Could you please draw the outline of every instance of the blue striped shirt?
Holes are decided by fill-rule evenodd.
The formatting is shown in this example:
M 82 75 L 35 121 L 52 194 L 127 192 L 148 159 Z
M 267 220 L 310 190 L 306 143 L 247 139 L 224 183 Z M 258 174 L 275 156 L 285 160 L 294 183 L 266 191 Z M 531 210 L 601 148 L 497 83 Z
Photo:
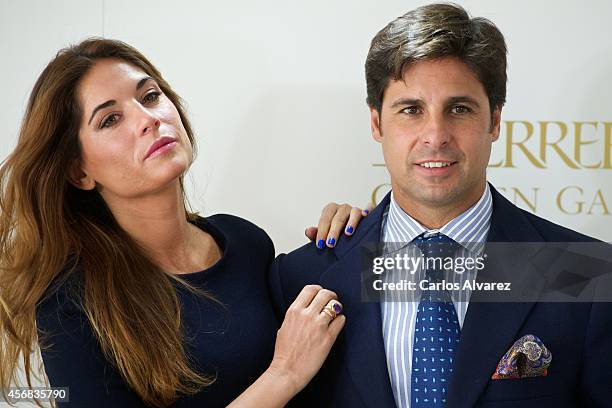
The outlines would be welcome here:
M 482 254 L 489 229 L 492 210 L 492 198 L 488 184 L 486 184 L 485 191 L 477 203 L 439 229 L 430 231 L 401 209 L 395 200 L 392 193 L 390 204 L 383 218 L 382 231 L 383 255 L 393 256 L 396 252 L 416 257 L 420 256 L 420 251 L 410 242 L 423 233 L 427 236 L 432 234 L 441 233 L 461 244 L 455 257 L 474 257 Z M 421 292 L 418 290 L 385 292 L 381 304 L 383 336 L 389 376 L 396 403 L 399 408 L 405 408 L 410 406 L 411 367 L 415 321 Z M 461 290 L 451 294 L 461 328 L 465 317 L 471 293 L 469 290 Z M 460 274 L 447 271 L 444 280 L 459 283 L 460 287 L 465 280 L 476 278 L 476 268 Z M 397 283 L 407 271 L 392 271 L 384 279 Z M 416 276 L 408 279 L 417 282 L 423 279 L 425 271 L 421 269 L 415 272 Z

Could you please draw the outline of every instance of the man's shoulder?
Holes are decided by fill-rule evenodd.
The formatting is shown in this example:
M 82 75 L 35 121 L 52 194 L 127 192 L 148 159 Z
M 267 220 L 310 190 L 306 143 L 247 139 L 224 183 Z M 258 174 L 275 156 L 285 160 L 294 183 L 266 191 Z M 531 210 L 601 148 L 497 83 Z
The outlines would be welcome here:
M 373 209 L 367 217 L 363 218 L 353 234 L 349 236 L 341 234 L 335 247 L 331 248 L 326 247 L 322 249 L 317 248 L 314 242 L 308 243 L 290 253 L 281 255 L 277 258 L 276 265 L 282 274 L 288 274 L 290 279 L 295 279 L 295 276 L 302 274 L 310 278 L 314 276 L 318 277 L 322 275 L 330 266 L 346 257 L 355 256 L 358 250 L 364 246 L 368 246 L 380 242 L 380 232 L 382 220 L 390 199 L 390 194 L 387 194 L 374 210 Z
M 494 236 L 493 241 L 503 240 L 507 239 L 516 242 L 598 242 L 599 240 L 558 224 L 522 209 L 512 203 L 507 199 L 492 186 L 491 190 L 493 198 L 493 210 L 491 222 L 491 230 L 489 234 L 490 240 L 492 231 Z
M 524 216 L 540 234 L 545 242 L 599 242 L 600 240 L 555 223 L 551 221 L 524 210 L 520 209 Z
M 326 247 L 322 249 L 317 248 L 314 243 L 310 242 L 286 254 L 282 254 L 278 256 L 275 262 L 283 274 L 287 274 L 293 278 L 319 276 L 332 264 L 338 260 L 336 252 L 336 248 L 343 245 L 342 239 L 335 248 L 330 248 Z

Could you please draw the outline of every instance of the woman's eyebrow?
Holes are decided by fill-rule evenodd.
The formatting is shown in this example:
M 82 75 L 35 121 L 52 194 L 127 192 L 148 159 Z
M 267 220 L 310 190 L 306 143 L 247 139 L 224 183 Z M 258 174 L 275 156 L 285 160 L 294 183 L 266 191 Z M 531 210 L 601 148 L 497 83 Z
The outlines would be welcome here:
M 114 100 L 109 100 L 97 106 L 93 111 L 88 122 L 88 125 L 90 125 L 93 118 L 98 111 L 107 107 L 114 105 L 117 102 Z M 140 79 L 136 86 L 136 90 L 138 90 L 144 86 L 149 80 L 155 81 L 152 77 L 148 76 L 143 77 L 145 78 Z
M 117 102 L 114 100 L 109 100 L 99 105 L 95 108 L 94 109 L 88 122 L 88 125 L 90 125 L 92 120 L 97 112 L 100 110 L 113 105 Z
M 137 83 L 136 90 L 139 90 L 147 81 L 151 80 L 155 82 L 156 81 L 152 78 L 153 77 L 147 76 L 143 78 Z

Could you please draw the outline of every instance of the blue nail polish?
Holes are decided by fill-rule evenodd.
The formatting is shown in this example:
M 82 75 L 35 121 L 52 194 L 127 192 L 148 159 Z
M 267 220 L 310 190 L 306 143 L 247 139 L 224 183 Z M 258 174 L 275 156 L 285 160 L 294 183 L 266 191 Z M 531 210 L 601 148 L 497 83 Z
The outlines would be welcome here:
M 353 233 L 354 230 L 352 226 L 347 226 L 346 229 L 346 233 L 350 234 Z
M 364 209 L 366 210 L 363 210 L 366 215 L 369 214 L 369 210 L 368 209 Z
M 323 248 L 325 244 L 324 240 L 320 239 L 317 243 L 317 248 L 321 249 Z
M 327 245 L 333 246 L 334 246 L 334 245 L 336 241 L 334 238 L 330 238 L 327 243 L 329 244 Z

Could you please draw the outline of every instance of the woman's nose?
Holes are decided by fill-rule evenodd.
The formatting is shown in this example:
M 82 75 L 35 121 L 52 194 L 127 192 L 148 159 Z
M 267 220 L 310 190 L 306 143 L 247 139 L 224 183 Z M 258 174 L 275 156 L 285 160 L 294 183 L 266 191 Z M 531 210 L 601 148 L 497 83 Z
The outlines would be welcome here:
M 141 106 L 137 110 L 140 117 L 139 131 L 140 135 L 145 135 L 159 128 L 161 123 L 159 119 L 155 114 L 145 107 Z
M 154 130 L 159 128 L 161 123 L 159 119 L 155 118 L 152 118 L 152 121 L 150 121 L 143 127 L 142 132 L 143 135 L 147 134 Z

